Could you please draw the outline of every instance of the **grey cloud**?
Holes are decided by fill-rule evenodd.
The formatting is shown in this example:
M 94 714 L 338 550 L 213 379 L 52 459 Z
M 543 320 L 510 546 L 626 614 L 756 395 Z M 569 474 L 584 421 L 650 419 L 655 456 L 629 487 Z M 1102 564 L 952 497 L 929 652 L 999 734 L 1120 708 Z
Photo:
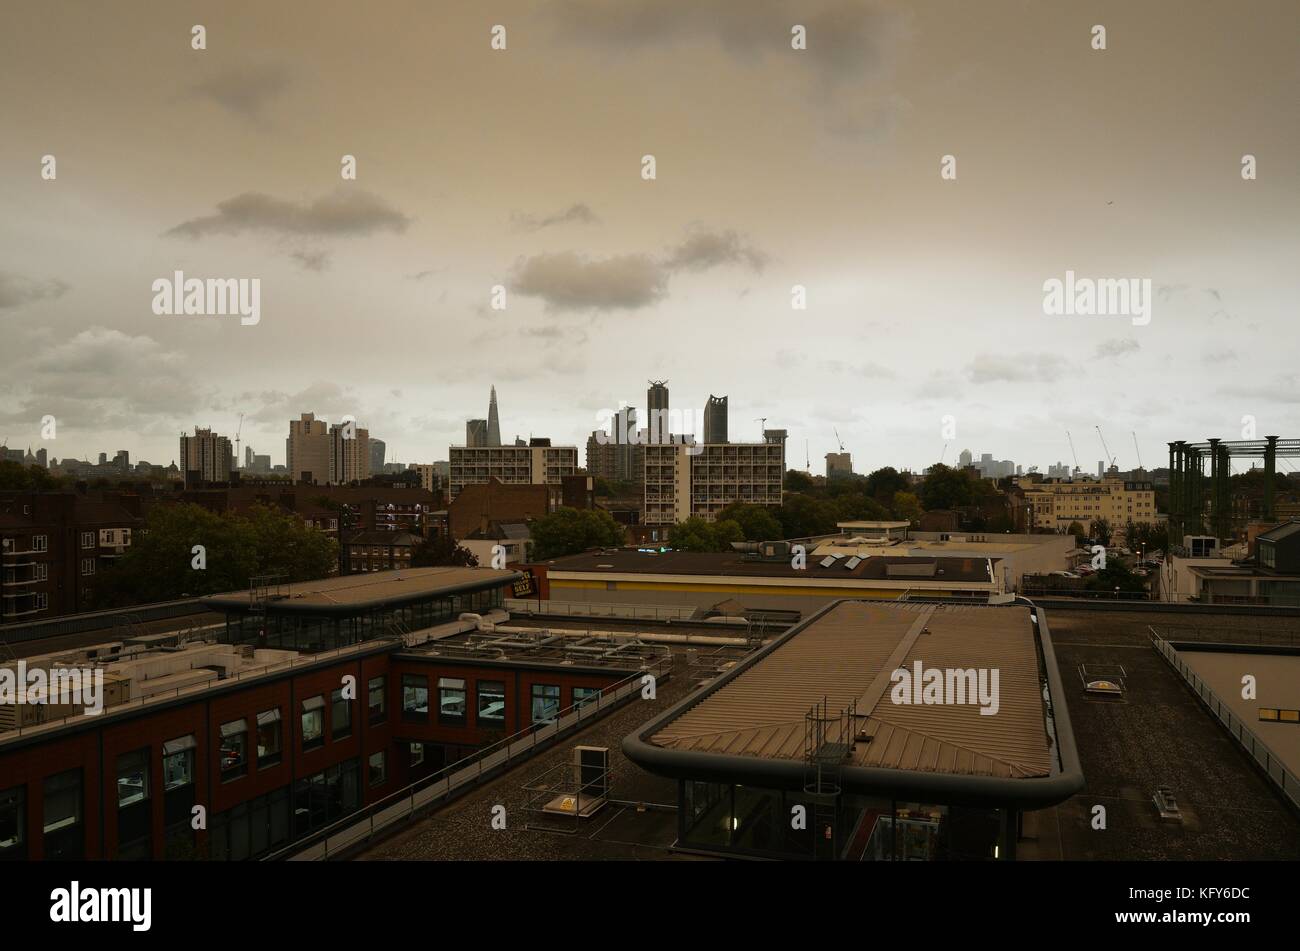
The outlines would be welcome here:
M 321 272 L 328 269 L 330 257 L 329 252 L 316 250 L 318 251 L 293 251 L 290 256 L 296 260 L 306 270 L 317 272 Z
M 294 393 L 276 390 L 242 393 L 234 403 L 241 407 L 261 404 L 259 408 L 247 414 L 249 419 L 257 423 L 283 424 L 287 433 L 287 424 L 289 420 L 298 418 L 304 412 L 315 413 L 317 417 L 335 421 L 348 413 L 360 419 L 356 398 L 348 390 L 336 383 L 325 381 L 318 381 Z
M 1140 350 L 1140 344 L 1134 339 L 1114 338 L 1103 341 L 1097 345 L 1094 354 L 1095 358 L 1106 358 L 1117 357 Z
M 1052 382 L 1059 378 L 1065 367 L 1065 360 L 1058 355 L 1046 353 L 1016 355 L 982 354 L 977 356 L 966 369 L 967 376 L 971 383 L 980 384 L 1002 382 Z
M 308 203 L 286 201 L 262 193 L 246 192 L 219 203 L 215 215 L 190 219 L 171 229 L 168 233 L 194 238 L 215 234 L 234 235 L 249 231 L 264 231 L 288 235 L 365 235 L 384 230 L 402 233 L 412 221 L 374 194 L 354 188 L 340 187 L 329 194 Z
M 23 398 L 13 401 L 15 409 L 0 415 L 7 422 L 37 419 L 51 413 L 64 425 L 81 430 L 123 428 L 142 431 L 161 419 L 174 419 L 197 410 L 208 397 L 195 382 L 189 361 L 179 352 L 169 351 L 148 335 L 129 335 L 116 329 L 94 326 L 36 351 L 25 367 Z
M 225 109 L 239 116 L 256 122 L 262 120 L 264 108 L 269 101 L 282 92 L 289 84 L 289 73 L 283 66 L 278 64 L 254 64 L 224 70 L 193 86 L 191 90 L 196 97 L 210 100 Z
M 661 266 L 646 254 L 629 254 L 594 260 L 574 252 L 540 254 L 519 262 L 512 280 L 512 291 L 525 296 L 540 297 L 549 310 L 595 310 L 636 309 L 650 305 L 663 298 L 666 292 L 666 275 Z
M 70 285 L 60 280 L 35 281 L 12 273 L 0 272 L 0 310 L 11 309 L 29 302 L 45 299 L 57 299 L 70 289 Z
M 747 266 L 756 271 L 761 271 L 767 262 L 767 256 L 747 243 L 734 230 L 716 231 L 696 230 L 690 234 L 684 242 L 670 250 L 663 265 L 670 270 L 700 271 L 727 264 L 735 264 Z
M 600 220 L 585 203 L 576 203 L 561 211 L 540 217 L 534 215 L 517 213 L 512 216 L 512 221 L 519 230 L 533 232 L 552 226 L 571 223 L 590 224 L 598 224 Z

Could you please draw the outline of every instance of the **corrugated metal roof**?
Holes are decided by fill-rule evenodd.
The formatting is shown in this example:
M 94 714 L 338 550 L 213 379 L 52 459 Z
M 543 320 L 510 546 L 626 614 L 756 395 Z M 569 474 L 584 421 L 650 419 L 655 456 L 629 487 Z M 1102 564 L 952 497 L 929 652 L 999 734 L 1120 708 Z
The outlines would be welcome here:
M 656 745 L 680 750 L 798 760 L 803 757 L 805 714 L 825 697 L 832 713 L 858 700 L 859 729 L 871 739 L 855 744 L 851 765 L 943 773 L 1014 778 L 1050 775 L 1052 757 L 1045 726 L 1035 637 L 1027 609 L 844 602 L 814 622 L 731 681 L 669 723 L 650 739 Z M 997 668 L 999 706 L 996 715 L 981 715 L 979 704 L 894 704 L 890 675 L 897 666 L 911 671 L 918 660 L 925 669 Z

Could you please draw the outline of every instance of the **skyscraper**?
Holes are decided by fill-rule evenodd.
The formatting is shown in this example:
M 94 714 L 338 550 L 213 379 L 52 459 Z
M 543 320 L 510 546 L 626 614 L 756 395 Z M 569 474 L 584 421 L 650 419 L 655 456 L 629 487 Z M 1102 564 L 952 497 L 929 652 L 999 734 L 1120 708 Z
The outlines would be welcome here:
M 501 446 L 501 440 L 496 393 L 493 385 L 490 392 L 489 412 L 487 422 L 487 446 Z
M 488 421 L 481 419 L 471 419 L 466 422 L 466 447 L 483 447 L 488 445 Z
M 370 471 L 372 475 L 384 472 L 386 445 L 384 441 L 372 437 L 369 441 L 370 465 Z
M 724 444 L 728 442 L 728 396 L 717 397 L 710 395 L 704 411 L 703 432 L 703 444 Z
M 647 400 L 647 442 L 652 445 L 667 442 L 670 431 L 668 419 L 669 403 L 669 393 L 666 381 L 648 381 Z

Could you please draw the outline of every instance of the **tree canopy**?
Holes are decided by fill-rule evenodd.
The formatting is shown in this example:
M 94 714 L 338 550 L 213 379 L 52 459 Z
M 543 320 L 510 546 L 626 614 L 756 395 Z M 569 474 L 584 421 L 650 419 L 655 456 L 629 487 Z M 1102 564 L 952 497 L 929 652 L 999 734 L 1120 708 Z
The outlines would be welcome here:
M 99 606 L 118 606 L 177 599 L 247 588 L 253 574 L 282 574 L 291 582 L 325 577 L 336 567 L 337 543 L 326 535 L 305 525 L 301 519 L 276 509 L 256 505 L 243 515 L 214 513 L 198 505 L 182 503 L 155 506 L 148 516 L 145 531 L 135 533 L 128 551 L 101 575 L 95 586 Z
M 547 560 L 581 552 L 593 547 L 610 547 L 622 545 L 626 538 L 625 529 L 604 509 L 578 509 L 563 507 L 556 511 L 534 521 L 530 524 L 531 557 L 536 560 Z

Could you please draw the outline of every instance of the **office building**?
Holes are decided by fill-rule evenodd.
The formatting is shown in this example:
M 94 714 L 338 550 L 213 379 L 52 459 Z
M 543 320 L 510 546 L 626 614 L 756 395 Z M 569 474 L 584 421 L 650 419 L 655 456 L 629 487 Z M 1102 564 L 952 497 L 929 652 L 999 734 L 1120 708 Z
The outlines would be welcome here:
M 622 752 L 643 769 L 678 781 L 678 849 L 711 854 L 777 858 L 906 861 L 1015 859 L 1021 814 L 1064 802 L 1084 787 L 1084 778 L 1044 610 L 1018 606 L 955 607 L 838 601 L 787 632 L 625 738 Z M 922 698 L 921 679 L 938 670 L 941 699 Z M 906 690 L 898 690 L 895 673 L 910 674 Z M 998 686 L 989 692 L 990 671 L 1000 672 Z M 805 823 L 790 821 L 801 806 Z
M 703 425 L 703 441 L 706 445 L 723 444 L 728 442 L 728 396 L 716 397 L 710 394 L 704 410 Z
M 483 447 L 488 445 L 488 422 L 484 419 L 471 419 L 466 422 L 466 447 Z
M 1126 524 L 1152 524 L 1157 521 L 1154 488 L 1151 482 L 1128 482 L 1116 479 L 1107 479 L 1103 481 L 1075 481 L 1071 482 L 1049 481 L 1020 485 L 1019 490 L 1032 513 L 1032 526 L 1065 533 L 1072 522 L 1077 522 L 1087 531 L 1093 520 L 1106 519 L 1114 532 L 1122 532 Z
M 385 463 L 386 443 L 381 439 L 370 438 L 369 443 L 369 459 L 370 473 L 375 474 L 382 473 L 388 471 L 385 467 Z
M 833 452 L 825 455 L 826 468 L 826 476 L 827 480 L 853 475 L 851 452 Z

